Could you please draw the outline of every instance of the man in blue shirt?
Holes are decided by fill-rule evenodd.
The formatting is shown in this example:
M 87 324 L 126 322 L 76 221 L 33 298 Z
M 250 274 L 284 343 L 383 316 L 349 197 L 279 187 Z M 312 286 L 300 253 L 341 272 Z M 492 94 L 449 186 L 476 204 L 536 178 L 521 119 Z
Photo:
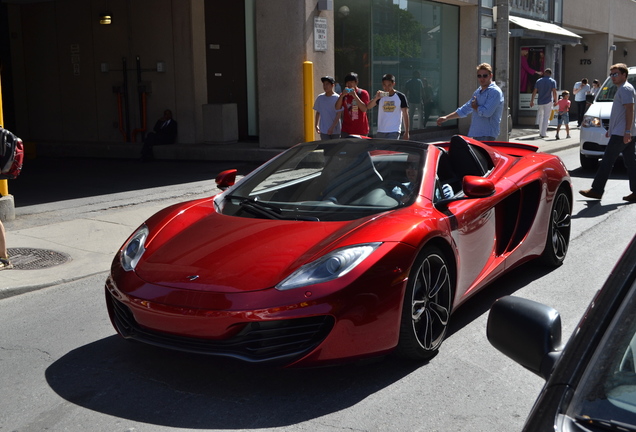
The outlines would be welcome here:
M 487 63 L 481 63 L 477 68 L 477 76 L 480 86 L 473 94 L 472 98 L 452 113 L 446 116 L 439 117 L 436 124 L 439 126 L 447 120 L 466 117 L 472 113 L 471 123 L 468 134 L 469 137 L 482 141 L 495 141 L 499 134 L 500 130 L 500 125 L 504 102 L 503 94 L 501 90 L 492 80 L 493 76 L 492 67 Z
M 555 80 L 551 78 L 552 72 L 551 68 L 546 68 L 543 74 L 543 77 L 536 81 L 531 97 L 530 107 L 534 107 L 534 98 L 538 93 L 538 98 L 537 102 L 538 106 L 537 120 L 539 125 L 540 138 L 546 138 L 550 114 L 554 105 L 558 100 L 556 89 L 557 85 Z

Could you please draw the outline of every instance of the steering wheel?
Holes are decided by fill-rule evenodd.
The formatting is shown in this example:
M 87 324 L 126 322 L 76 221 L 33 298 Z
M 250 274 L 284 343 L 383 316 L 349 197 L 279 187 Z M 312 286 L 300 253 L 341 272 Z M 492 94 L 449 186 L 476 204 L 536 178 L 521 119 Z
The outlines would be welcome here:
M 387 189 L 390 194 L 397 186 L 402 192 L 404 197 L 410 197 L 414 191 L 410 189 L 404 184 L 395 180 L 389 180 L 386 184 Z

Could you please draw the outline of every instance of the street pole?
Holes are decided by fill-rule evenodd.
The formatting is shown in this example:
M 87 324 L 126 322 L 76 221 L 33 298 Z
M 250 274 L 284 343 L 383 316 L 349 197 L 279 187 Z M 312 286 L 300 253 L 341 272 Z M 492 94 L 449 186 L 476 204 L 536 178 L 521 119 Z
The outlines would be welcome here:
M 497 0 L 496 35 L 496 51 L 495 80 L 503 92 L 504 100 L 504 108 L 502 114 L 500 129 L 499 141 L 509 141 L 508 118 L 509 120 L 509 0 Z

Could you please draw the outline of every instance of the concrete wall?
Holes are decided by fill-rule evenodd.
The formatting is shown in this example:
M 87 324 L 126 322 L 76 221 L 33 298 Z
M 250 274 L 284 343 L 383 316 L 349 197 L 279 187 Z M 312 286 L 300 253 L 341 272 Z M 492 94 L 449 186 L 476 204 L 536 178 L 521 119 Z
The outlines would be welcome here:
M 632 1 L 616 0 L 608 0 L 601 5 L 593 0 L 564 0 L 563 13 L 563 25 L 582 36 L 582 44 L 575 46 L 565 46 L 564 67 L 564 88 L 571 91 L 574 83 L 585 77 L 591 81 L 596 78 L 602 83 L 607 76 L 611 65 L 615 63 L 625 63 L 629 66 L 636 65 L 636 26 L 634 26 L 634 15 L 636 11 L 636 3 Z M 613 45 L 617 46 L 615 52 L 609 49 Z M 626 48 L 628 55 L 623 55 Z M 583 50 L 586 45 L 587 51 Z
M 276 148 L 289 147 L 303 140 L 304 121 L 302 108 L 303 104 L 303 62 L 312 61 L 314 68 L 314 96 L 323 91 L 319 78 L 324 75 L 334 75 L 333 36 L 333 11 L 317 11 L 317 0 L 269 0 L 256 2 L 257 65 L 259 109 L 259 140 L 261 148 Z M 326 17 L 328 24 L 328 52 L 314 52 L 314 16 Z

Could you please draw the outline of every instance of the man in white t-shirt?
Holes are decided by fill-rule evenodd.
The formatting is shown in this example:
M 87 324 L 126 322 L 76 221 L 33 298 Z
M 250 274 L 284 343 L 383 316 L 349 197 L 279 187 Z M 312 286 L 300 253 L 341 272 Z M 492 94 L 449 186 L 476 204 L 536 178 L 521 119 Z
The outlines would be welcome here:
M 584 114 L 586 110 L 587 106 L 586 97 L 591 92 L 591 88 L 588 82 L 587 78 L 583 78 L 583 79 L 575 84 L 573 89 L 573 93 L 575 96 L 575 100 L 577 107 L 577 126 L 580 127 L 583 121 Z
M 339 95 L 334 92 L 335 79 L 330 76 L 325 76 L 321 78 L 323 86 L 324 93 L 321 93 L 316 99 L 313 108 L 316 112 L 315 117 L 315 126 L 316 132 L 320 135 L 321 140 L 336 139 L 341 138 L 341 124 L 342 108 L 336 111 L 335 104 L 339 100 Z
M 367 105 L 367 111 L 377 105 L 379 106 L 377 134 L 375 134 L 375 138 L 400 139 L 402 128 L 402 123 L 404 123 L 404 132 L 403 139 L 409 139 L 409 127 L 408 102 L 404 94 L 394 89 L 395 83 L 395 77 L 391 74 L 385 74 L 382 78 L 382 82 L 383 90 L 377 91 L 375 96 Z

